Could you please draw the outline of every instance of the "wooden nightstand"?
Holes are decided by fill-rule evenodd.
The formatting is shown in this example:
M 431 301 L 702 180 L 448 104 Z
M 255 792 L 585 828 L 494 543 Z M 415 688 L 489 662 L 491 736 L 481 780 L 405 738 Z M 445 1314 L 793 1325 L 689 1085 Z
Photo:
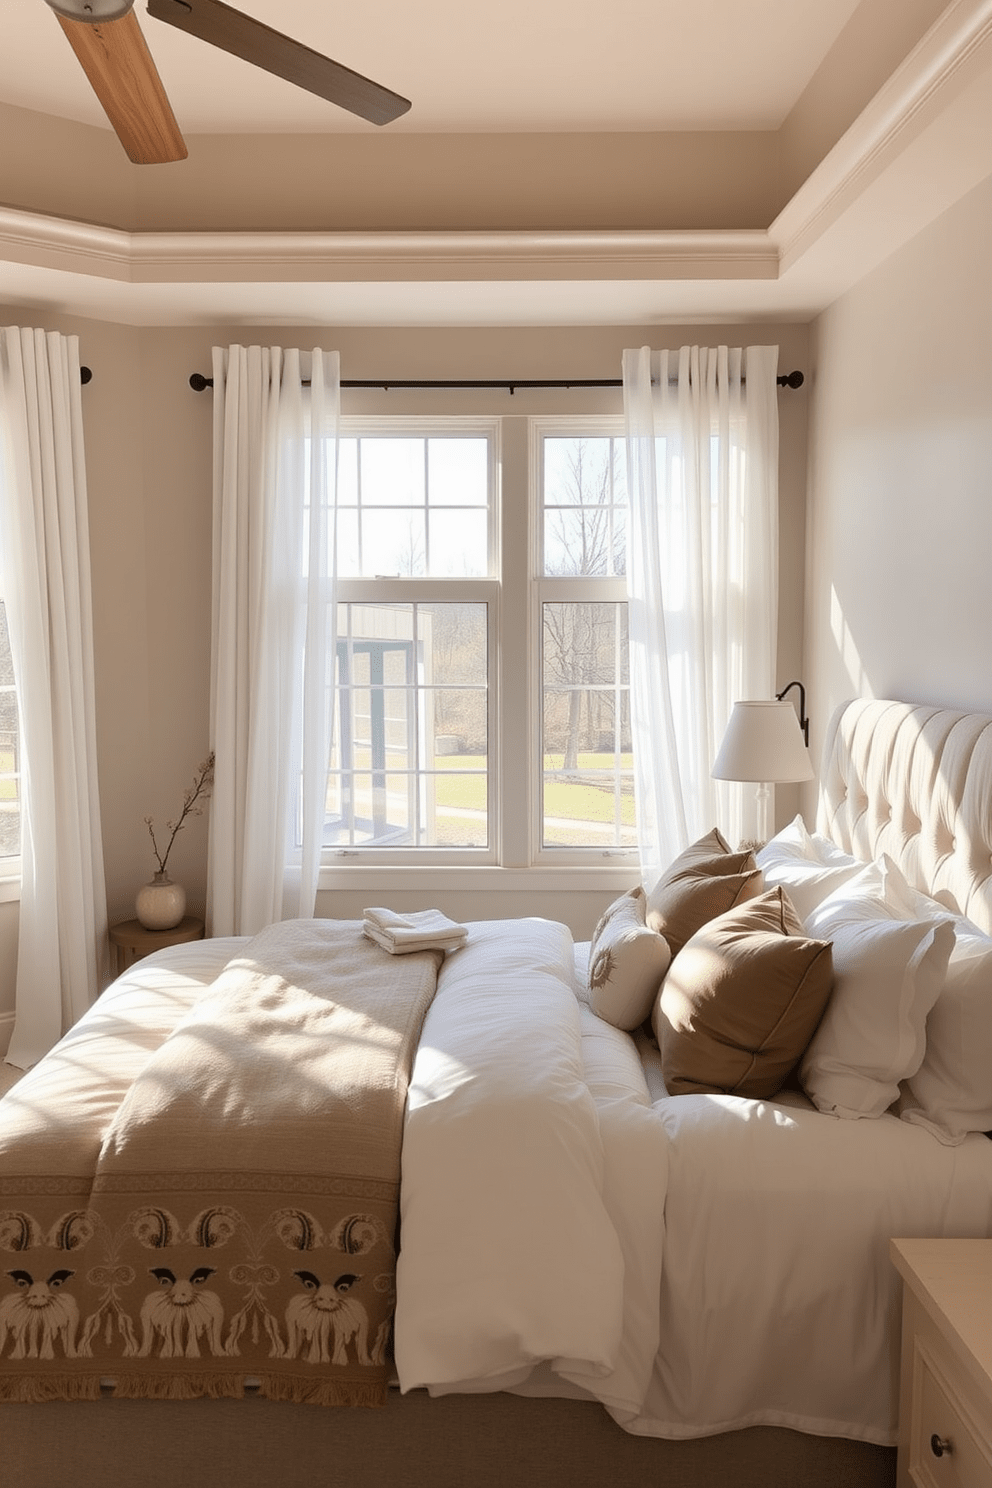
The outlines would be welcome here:
M 204 935 L 204 921 L 198 918 L 185 916 L 176 927 L 165 930 L 151 930 L 144 928 L 136 918 L 112 926 L 108 932 L 115 958 L 115 974 L 119 975 L 134 963 L 152 952 L 170 946 L 202 939 Z
M 992 1488 L 992 1239 L 891 1240 L 891 1257 L 904 1282 L 903 1303 L 899 1434 L 897 1488 Z

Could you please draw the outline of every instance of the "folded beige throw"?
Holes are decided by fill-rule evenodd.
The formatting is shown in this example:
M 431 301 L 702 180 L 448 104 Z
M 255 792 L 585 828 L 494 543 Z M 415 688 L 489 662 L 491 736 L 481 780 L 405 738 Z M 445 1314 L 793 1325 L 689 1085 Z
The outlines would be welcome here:
M 360 922 L 298 921 L 274 925 L 249 942 L 144 1066 L 108 1123 L 106 1113 L 73 1138 L 57 1168 L 32 1179 L 0 1137 L 0 1247 L 0 1401 L 96 1397 L 108 1378 L 119 1395 L 152 1398 L 240 1395 L 248 1378 L 268 1397 L 328 1404 L 376 1405 L 385 1400 L 395 1286 L 395 1250 L 403 1115 L 409 1074 L 423 1017 L 433 995 L 440 952 L 389 957 L 363 936 Z

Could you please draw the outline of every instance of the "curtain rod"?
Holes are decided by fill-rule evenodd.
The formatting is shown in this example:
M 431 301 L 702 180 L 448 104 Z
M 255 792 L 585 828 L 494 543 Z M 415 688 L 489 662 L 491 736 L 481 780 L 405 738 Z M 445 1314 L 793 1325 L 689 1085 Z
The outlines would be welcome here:
M 456 390 L 505 389 L 512 395 L 519 389 L 623 388 L 622 378 L 607 379 L 536 380 L 528 379 L 500 380 L 340 380 L 341 389 L 380 389 L 384 391 L 403 389 L 433 389 Z M 803 385 L 804 375 L 800 370 L 777 376 L 777 384 L 795 389 Z M 189 385 L 195 392 L 201 392 L 214 385 L 214 379 L 194 372 L 189 378 Z M 305 378 L 302 385 L 310 385 Z

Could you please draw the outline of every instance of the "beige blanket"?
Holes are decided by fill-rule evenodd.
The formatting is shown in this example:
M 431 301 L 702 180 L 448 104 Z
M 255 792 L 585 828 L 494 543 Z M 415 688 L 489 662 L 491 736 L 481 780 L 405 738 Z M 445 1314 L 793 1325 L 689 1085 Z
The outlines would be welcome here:
M 53 1161 L 50 1150 L 35 1175 L 0 1128 L 0 1401 L 96 1397 L 110 1380 L 118 1395 L 151 1398 L 240 1395 L 249 1380 L 268 1397 L 329 1404 L 376 1405 L 384 1401 L 395 1287 L 395 1250 L 403 1112 L 413 1052 L 434 990 L 440 952 L 392 957 L 362 935 L 360 922 L 298 921 L 274 925 L 249 942 L 149 1059 L 114 1112 L 95 1110 Z M 38 1112 L 30 1145 L 38 1149 Z

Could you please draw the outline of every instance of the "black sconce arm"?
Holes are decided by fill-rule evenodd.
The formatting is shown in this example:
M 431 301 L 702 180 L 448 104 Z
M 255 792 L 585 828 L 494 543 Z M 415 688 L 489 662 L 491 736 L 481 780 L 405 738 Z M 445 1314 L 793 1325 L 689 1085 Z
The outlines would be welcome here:
M 803 684 L 798 680 L 794 680 L 786 685 L 780 693 L 776 694 L 776 699 L 780 701 L 784 699 L 787 693 L 793 688 L 799 688 L 799 724 L 803 731 L 804 739 L 807 749 L 809 745 L 809 721 L 806 711 L 805 689 Z

